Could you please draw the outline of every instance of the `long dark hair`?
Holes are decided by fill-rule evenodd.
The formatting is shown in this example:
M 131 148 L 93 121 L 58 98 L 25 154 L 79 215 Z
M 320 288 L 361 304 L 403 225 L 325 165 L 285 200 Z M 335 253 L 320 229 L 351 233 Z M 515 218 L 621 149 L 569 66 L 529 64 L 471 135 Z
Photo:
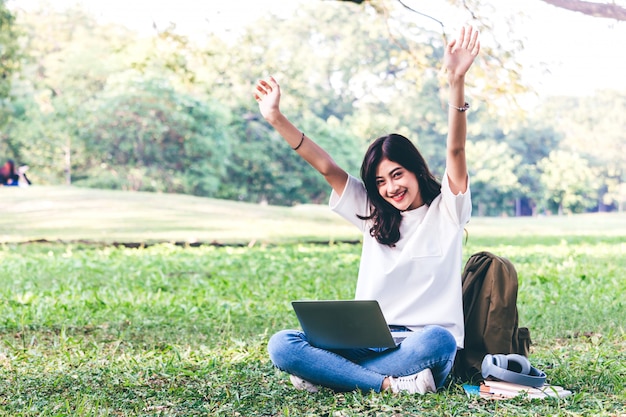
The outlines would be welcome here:
M 393 162 L 397 163 L 407 170 L 415 174 L 419 185 L 419 191 L 425 204 L 429 205 L 441 192 L 441 185 L 430 171 L 424 158 L 410 140 L 399 134 L 390 134 L 376 139 L 369 147 L 363 159 L 360 173 L 366 189 L 370 206 L 370 216 L 356 215 L 363 220 L 372 220 L 373 225 L 370 229 L 370 234 L 380 243 L 393 247 L 400 240 L 400 224 L 402 219 L 401 212 L 382 197 L 379 192 L 376 182 L 376 173 L 378 166 L 382 159 L 386 158 Z

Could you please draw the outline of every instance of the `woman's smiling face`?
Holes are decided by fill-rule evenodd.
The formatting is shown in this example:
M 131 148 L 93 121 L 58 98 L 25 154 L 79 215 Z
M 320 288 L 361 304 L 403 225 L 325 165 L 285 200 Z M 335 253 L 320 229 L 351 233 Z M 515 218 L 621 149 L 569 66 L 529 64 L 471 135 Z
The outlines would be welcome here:
M 384 157 L 380 162 L 376 170 L 376 183 L 378 191 L 382 198 L 396 208 L 401 211 L 411 210 L 419 207 L 424 204 L 421 196 L 417 179 L 414 173 L 408 170 L 401 165 Z

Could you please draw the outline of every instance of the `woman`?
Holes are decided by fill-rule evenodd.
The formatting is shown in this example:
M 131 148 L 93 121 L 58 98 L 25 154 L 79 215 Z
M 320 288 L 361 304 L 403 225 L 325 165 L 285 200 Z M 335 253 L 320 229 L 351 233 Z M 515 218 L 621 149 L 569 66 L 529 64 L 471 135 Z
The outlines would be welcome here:
M 363 246 L 355 299 L 377 299 L 389 324 L 395 328 L 413 331 L 398 347 L 390 349 L 357 349 L 330 351 L 311 346 L 303 333 L 295 330 L 285 330 L 273 335 L 268 344 L 269 357 L 278 368 L 289 373 L 294 387 L 312 392 L 323 386 L 339 391 L 364 390 L 421 393 L 434 392 L 443 385 L 452 367 L 457 348 L 462 348 L 464 338 L 461 281 L 462 240 L 464 227 L 472 213 L 465 155 L 467 105 L 464 95 L 465 76 L 481 48 L 477 32 L 469 27 L 461 29 L 458 37 L 446 46 L 444 63 L 449 85 L 449 102 L 446 171 L 440 184 L 436 181 L 419 152 L 408 139 L 396 134 L 381 137 L 372 143 L 365 155 L 361 169 L 362 182 L 351 176 L 336 164 L 329 154 L 294 126 L 280 111 L 280 87 L 273 77 L 257 82 L 255 96 L 263 116 L 298 154 L 323 175 L 332 188 L 330 207 L 363 231 Z

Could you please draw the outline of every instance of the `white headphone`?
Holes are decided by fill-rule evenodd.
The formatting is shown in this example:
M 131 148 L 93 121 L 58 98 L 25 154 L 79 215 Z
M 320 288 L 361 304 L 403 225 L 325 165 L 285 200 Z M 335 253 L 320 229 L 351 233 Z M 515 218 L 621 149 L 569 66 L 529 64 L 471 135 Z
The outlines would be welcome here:
M 533 387 L 540 387 L 545 383 L 546 377 L 545 373 L 531 366 L 529 360 L 522 355 L 516 354 L 502 355 L 504 354 L 495 355 L 487 354 L 483 360 L 481 370 L 483 378 L 491 376 L 502 381 Z

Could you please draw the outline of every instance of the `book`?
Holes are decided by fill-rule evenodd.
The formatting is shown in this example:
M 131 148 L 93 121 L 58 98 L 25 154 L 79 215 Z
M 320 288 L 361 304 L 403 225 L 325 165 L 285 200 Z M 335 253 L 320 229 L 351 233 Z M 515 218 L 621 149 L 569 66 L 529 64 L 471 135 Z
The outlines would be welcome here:
M 520 396 L 532 399 L 554 397 L 563 398 L 571 395 L 572 392 L 559 386 L 547 384 L 537 387 L 532 387 L 510 383 L 508 382 L 486 380 L 479 385 L 479 395 L 484 398 L 499 399 L 508 398 L 512 398 Z
M 464 384 L 463 387 L 468 397 L 477 396 L 484 398 L 493 400 L 508 399 L 518 397 L 533 399 L 538 398 L 543 398 L 554 397 L 563 398 L 572 394 L 572 392 L 559 386 L 546 384 L 539 387 L 531 387 L 500 381 L 485 381 L 479 385 L 474 385 Z

